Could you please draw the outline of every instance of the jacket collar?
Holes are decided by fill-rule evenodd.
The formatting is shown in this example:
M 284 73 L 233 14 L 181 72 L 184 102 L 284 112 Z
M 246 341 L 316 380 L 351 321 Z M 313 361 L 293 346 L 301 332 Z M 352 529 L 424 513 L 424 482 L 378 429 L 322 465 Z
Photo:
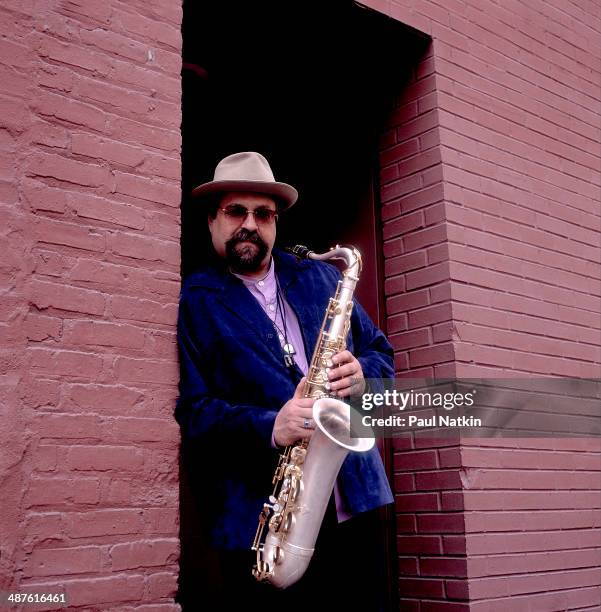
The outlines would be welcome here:
M 187 287 L 201 287 L 214 291 L 216 299 L 227 309 L 245 321 L 249 328 L 267 343 L 278 359 L 282 358 L 280 345 L 269 318 L 241 280 L 229 272 L 228 268 L 222 260 L 215 258 L 206 268 L 191 275 L 186 281 Z M 322 312 L 315 302 L 314 288 L 302 282 L 297 282 L 302 271 L 307 269 L 310 263 L 275 248 L 272 253 L 275 263 L 275 271 L 282 291 L 297 316 L 303 337 L 307 359 L 310 361 L 321 323 Z

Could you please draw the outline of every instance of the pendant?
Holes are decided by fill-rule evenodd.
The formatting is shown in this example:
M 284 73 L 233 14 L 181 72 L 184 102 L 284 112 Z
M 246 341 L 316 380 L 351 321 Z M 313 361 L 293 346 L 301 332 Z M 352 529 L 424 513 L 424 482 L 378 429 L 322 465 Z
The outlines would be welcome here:
M 288 343 L 286 343 L 283 347 L 284 352 L 288 355 L 294 355 L 296 352 L 292 344 Z
M 286 366 L 286 367 L 290 368 L 293 367 L 294 363 L 292 358 L 289 354 L 285 354 L 284 357 L 284 362 Z

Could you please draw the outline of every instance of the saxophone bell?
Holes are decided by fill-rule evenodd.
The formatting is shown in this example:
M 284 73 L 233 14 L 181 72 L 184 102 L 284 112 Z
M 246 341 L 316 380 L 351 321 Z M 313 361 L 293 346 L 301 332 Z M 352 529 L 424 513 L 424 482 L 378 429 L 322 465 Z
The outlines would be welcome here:
M 323 397 L 315 402 L 313 406 L 313 417 L 318 428 L 331 440 L 336 444 L 350 451 L 359 452 L 365 452 L 370 450 L 375 444 L 375 437 L 352 437 L 351 406 L 343 401 L 330 397 Z

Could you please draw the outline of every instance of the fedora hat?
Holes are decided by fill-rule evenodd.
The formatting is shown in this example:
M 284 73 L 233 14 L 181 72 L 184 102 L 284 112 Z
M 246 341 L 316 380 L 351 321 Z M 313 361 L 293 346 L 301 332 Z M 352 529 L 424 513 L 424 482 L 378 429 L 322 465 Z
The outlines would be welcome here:
M 273 196 L 279 199 L 284 210 L 292 206 L 298 198 L 298 193 L 295 188 L 285 183 L 277 182 L 266 158 L 257 152 L 241 152 L 227 156 L 219 162 L 215 169 L 213 181 L 202 184 L 192 191 L 192 195 L 196 197 L 214 193 L 235 191 L 254 192 Z

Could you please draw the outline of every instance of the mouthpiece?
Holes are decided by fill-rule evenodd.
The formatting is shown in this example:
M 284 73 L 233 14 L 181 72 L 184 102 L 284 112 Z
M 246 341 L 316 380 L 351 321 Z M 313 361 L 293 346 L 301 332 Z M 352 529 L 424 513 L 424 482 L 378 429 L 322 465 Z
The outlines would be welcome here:
M 314 253 L 309 248 L 303 245 L 297 245 L 290 247 L 285 247 L 285 250 L 295 255 L 300 259 L 309 259 L 311 254 Z

